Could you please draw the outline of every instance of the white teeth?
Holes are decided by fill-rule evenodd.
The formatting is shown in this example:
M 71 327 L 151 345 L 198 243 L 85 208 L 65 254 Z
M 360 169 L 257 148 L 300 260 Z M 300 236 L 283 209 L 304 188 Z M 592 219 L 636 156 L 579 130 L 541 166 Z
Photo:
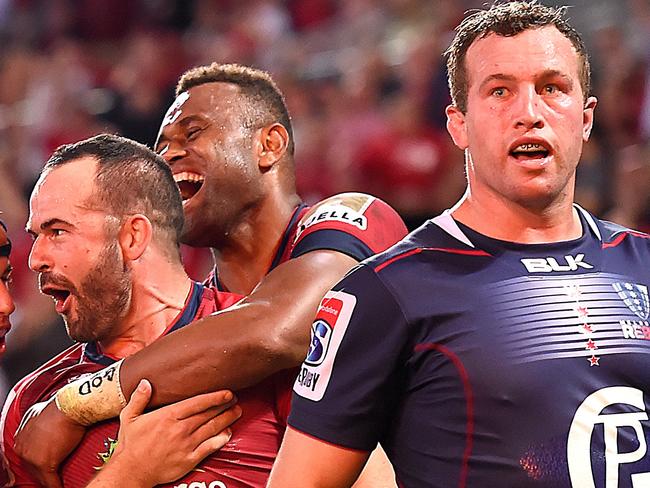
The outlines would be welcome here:
M 205 178 L 201 175 L 195 173 L 184 171 L 173 175 L 174 179 L 177 183 L 183 181 L 194 183 L 203 182 Z
M 521 144 L 515 148 L 514 148 L 513 152 L 530 152 L 547 151 L 545 147 L 540 144 L 534 143 L 528 143 L 524 144 Z

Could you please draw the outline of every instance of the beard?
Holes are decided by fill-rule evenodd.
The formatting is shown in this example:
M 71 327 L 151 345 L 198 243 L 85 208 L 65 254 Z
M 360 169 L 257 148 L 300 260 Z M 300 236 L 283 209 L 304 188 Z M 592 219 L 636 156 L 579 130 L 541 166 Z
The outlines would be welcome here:
M 108 339 L 113 335 L 116 324 L 127 314 L 130 303 L 132 287 L 130 272 L 121 258 L 117 243 L 113 242 L 105 247 L 98 256 L 97 264 L 92 268 L 77 287 L 65 277 L 58 275 L 43 277 L 42 282 L 46 282 L 64 287 L 69 290 L 76 304 L 76 310 L 63 316 L 67 333 L 73 340 L 83 343 Z

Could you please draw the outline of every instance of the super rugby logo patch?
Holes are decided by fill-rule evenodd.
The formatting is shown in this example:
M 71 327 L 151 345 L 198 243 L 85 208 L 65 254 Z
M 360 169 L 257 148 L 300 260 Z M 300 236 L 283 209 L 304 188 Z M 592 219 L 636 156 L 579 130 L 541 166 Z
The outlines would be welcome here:
M 321 400 L 324 394 L 330 379 L 333 364 L 342 340 L 349 324 L 352 313 L 356 304 L 356 297 L 347 293 L 338 291 L 330 291 L 322 300 L 316 317 L 312 326 L 310 348 L 294 385 L 294 391 L 301 396 L 316 401 Z
M 312 366 L 316 366 L 322 363 L 324 359 L 328 349 L 332 334 L 332 324 L 335 324 L 342 308 L 343 304 L 340 300 L 332 298 L 326 301 L 324 299 L 319 309 L 318 315 L 312 325 L 311 334 L 311 341 L 309 351 L 306 359 L 305 364 Z
M 335 221 L 354 226 L 360 230 L 367 230 L 367 218 L 364 214 L 366 210 L 372 203 L 375 199 L 371 196 L 360 194 L 348 193 L 328 198 L 311 209 L 302 219 L 298 226 L 298 231 L 295 239 L 296 241 L 300 238 L 301 234 L 311 227 L 323 222 L 330 222 Z
M 618 282 L 611 285 L 629 309 L 642 320 L 646 320 L 648 318 L 650 311 L 650 303 L 647 286 L 625 282 Z

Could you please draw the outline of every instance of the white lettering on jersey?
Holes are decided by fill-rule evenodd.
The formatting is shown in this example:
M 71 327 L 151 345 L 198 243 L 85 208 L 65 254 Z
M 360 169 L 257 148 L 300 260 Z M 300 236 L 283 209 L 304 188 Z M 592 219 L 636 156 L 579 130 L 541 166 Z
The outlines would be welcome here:
M 619 322 L 625 339 L 639 339 L 650 340 L 650 323 L 647 321 L 620 320 Z
M 567 446 L 567 457 L 572 488 L 596 488 L 591 465 L 591 441 L 594 428 L 597 424 L 603 424 L 606 471 L 605 488 L 618 488 L 619 468 L 621 464 L 633 463 L 643 458 L 647 451 L 646 439 L 641 422 L 649 419 L 645 408 L 642 391 L 631 387 L 617 386 L 600 389 L 588 396 L 576 410 L 569 432 Z M 639 444 L 636 450 L 628 452 L 620 452 L 618 448 L 618 434 L 621 427 L 633 428 Z M 631 405 L 641 411 L 634 412 L 603 414 L 605 408 L 615 404 Z M 637 473 L 632 476 L 633 487 L 649 486 L 645 482 L 649 479 L 650 473 Z
M 220 481 L 213 481 L 208 484 L 203 481 L 199 482 L 195 481 L 190 483 L 181 483 L 173 488 L 227 488 L 227 485 Z
M 529 272 L 540 272 L 544 273 L 568 271 L 575 271 L 579 268 L 592 269 L 592 265 L 583 261 L 585 255 L 581 253 L 574 257 L 570 255 L 564 256 L 566 264 L 560 264 L 554 257 L 538 258 L 523 258 L 521 261 Z
M 316 205 L 303 217 L 298 226 L 298 231 L 295 238 L 296 242 L 305 230 L 314 225 L 328 221 L 335 221 L 351 225 L 363 231 L 367 230 L 367 218 L 364 214 L 368 207 L 375 201 L 374 197 L 368 195 L 357 193 L 344 193 L 326 199 Z
M 340 291 L 329 291 L 321 302 L 316 318 L 312 326 L 310 348 L 294 384 L 294 392 L 303 397 L 315 401 L 320 401 L 323 397 L 331 376 L 332 369 L 335 358 L 350 321 L 356 302 L 356 296 Z

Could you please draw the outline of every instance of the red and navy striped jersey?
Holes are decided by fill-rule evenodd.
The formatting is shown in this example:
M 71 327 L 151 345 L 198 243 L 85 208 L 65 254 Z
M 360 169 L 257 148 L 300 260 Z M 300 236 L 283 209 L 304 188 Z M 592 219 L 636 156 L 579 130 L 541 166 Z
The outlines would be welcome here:
M 232 426 L 233 434 L 228 444 L 215 454 L 209 457 L 183 478 L 166 486 L 182 487 L 195 486 L 226 487 L 231 488 L 264 486 L 268 477 L 286 426 L 287 406 L 286 395 L 295 376 L 280 372 L 253 387 L 236 392 L 243 413 L 241 419 Z M 116 359 L 104 355 L 94 343 L 75 345 L 50 361 L 17 384 L 10 394 L 4 408 L 2 440 L 15 486 L 41 486 L 29 474 L 26 468 L 13 450 L 13 436 L 26 410 L 33 404 L 50 398 L 59 388 L 83 374 L 95 372 L 113 363 Z M 109 460 L 115 446 L 120 420 L 115 419 L 97 424 L 88 430 L 80 445 L 61 467 L 64 486 L 72 488 L 85 486 L 96 473 Z M 195 282 L 183 310 L 169 327 L 166 333 L 170 333 L 197 319 L 227 307 L 240 298 L 230 293 L 216 292 Z
M 311 347 L 295 383 L 290 426 L 329 443 L 360 450 L 372 450 L 380 441 L 394 466 L 398 481 L 402 487 L 635 488 L 650 487 L 650 423 L 647 416 L 650 411 L 650 241 L 649 236 L 598 220 L 578 207 L 584 235 L 573 241 L 528 245 L 490 239 L 455 221 L 448 212 L 430 221 L 391 249 L 362 263 L 325 296 L 313 325 Z

